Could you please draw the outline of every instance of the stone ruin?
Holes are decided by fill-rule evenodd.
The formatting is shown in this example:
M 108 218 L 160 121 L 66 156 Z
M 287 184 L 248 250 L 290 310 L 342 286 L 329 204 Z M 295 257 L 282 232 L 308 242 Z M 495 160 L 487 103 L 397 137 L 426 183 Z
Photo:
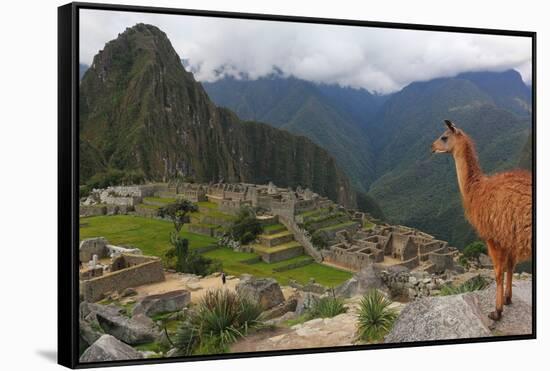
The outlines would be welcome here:
M 350 269 L 358 271 L 370 264 L 376 263 L 389 266 L 398 265 L 411 269 L 420 268 L 430 273 L 443 272 L 448 269 L 454 269 L 456 265 L 454 258 L 458 253 L 458 249 L 448 246 L 447 242 L 436 239 L 432 236 L 412 228 L 401 226 L 378 225 L 369 231 L 362 230 L 353 234 L 348 231 L 341 231 L 337 233 L 337 243 L 329 247 L 328 251 L 324 252 L 323 256 L 325 260 Z
M 79 249 L 80 270 L 79 274 L 80 284 L 80 294 L 82 299 L 89 302 L 94 302 L 102 299 L 106 294 L 123 290 L 129 287 L 134 287 L 150 283 L 159 282 L 165 279 L 161 260 L 153 256 L 144 256 L 139 249 L 110 245 L 106 239 L 102 237 L 82 240 Z M 110 261 L 105 262 L 106 258 Z
M 93 189 L 88 196 L 82 199 L 80 203 L 80 208 L 79 212 L 80 216 L 89 216 L 111 214 L 125 214 L 134 210 L 136 206 L 142 202 L 144 197 L 153 196 L 167 186 L 160 184 L 145 184 L 143 185 L 115 186 L 111 186 L 104 189 Z

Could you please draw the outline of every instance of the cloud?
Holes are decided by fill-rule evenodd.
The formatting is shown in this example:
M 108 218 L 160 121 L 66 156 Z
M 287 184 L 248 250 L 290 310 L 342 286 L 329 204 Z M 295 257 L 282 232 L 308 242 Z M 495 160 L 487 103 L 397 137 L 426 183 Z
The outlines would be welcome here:
M 315 82 L 341 85 L 367 89 L 372 92 L 387 93 L 397 91 L 411 82 L 451 76 L 468 71 L 501 71 L 515 68 L 528 84 L 531 79 L 531 39 L 524 37 L 471 34 L 310 24 L 270 21 L 259 21 L 205 17 L 88 10 L 81 10 L 80 21 L 80 63 L 91 64 L 93 57 L 104 45 L 126 29 L 140 22 L 152 24 L 166 32 L 179 56 L 187 60 L 198 81 L 213 81 L 225 75 L 255 79 L 275 72 Z

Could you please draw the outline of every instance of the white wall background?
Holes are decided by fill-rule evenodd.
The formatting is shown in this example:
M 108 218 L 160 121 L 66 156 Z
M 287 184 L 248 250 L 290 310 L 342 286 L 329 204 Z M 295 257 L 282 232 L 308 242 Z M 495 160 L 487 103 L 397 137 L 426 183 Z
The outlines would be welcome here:
M 55 364 L 56 340 L 56 201 L 56 129 L 57 7 L 62 1 L 12 1 L 2 2 L 0 29 L 0 278 L 0 368 L 4 370 L 45 370 L 61 368 Z M 118 3 L 216 10 L 429 24 L 527 30 L 538 31 L 538 203 L 538 341 L 529 341 L 445 346 L 232 360 L 150 366 L 160 370 L 260 370 L 264 371 L 302 369 L 312 370 L 373 369 L 440 370 L 522 370 L 543 368 L 550 344 L 549 320 L 543 315 L 549 310 L 548 288 L 550 277 L 546 270 L 550 254 L 547 249 L 550 238 L 544 231 L 550 230 L 549 205 L 550 173 L 545 166 L 550 160 L 550 116 L 545 104 L 550 98 L 546 93 L 550 80 L 544 66 L 550 65 L 550 33 L 545 2 L 538 0 L 508 1 L 500 0 L 472 1 L 408 0 L 362 1 L 350 0 L 301 2 L 294 0 L 260 1 L 247 0 L 129 1 L 118 0 Z M 136 366 L 125 369 L 142 369 Z

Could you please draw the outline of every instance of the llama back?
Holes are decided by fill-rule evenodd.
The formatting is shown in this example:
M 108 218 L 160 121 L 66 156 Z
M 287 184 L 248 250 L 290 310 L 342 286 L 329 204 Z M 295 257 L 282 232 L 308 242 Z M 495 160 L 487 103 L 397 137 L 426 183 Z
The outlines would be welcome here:
M 471 190 L 468 199 L 464 200 L 466 212 L 466 216 L 471 223 L 476 226 L 479 236 L 485 240 L 492 240 L 515 256 L 518 261 L 528 260 L 531 256 L 532 230 L 532 174 L 527 171 L 517 170 L 482 178 Z

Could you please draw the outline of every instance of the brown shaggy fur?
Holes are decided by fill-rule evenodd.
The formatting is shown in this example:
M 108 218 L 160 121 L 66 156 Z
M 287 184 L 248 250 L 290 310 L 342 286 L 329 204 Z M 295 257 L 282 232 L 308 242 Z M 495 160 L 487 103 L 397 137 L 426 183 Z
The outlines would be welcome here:
M 497 286 L 496 305 L 496 310 L 488 316 L 495 320 L 499 320 L 503 310 L 503 304 L 510 304 L 512 300 L 512 278 L 515 267 L 518 262 L 528 260 L 531 256 L 532 230 L 532 176 L 531 172 L 520 170 L 509 171 L 490 176 L 484 175 L 479 165 L 474 143 L 465 133 L 448 121 L 449 129 L 431 146 L 434 152 L 451 152 L 455 161 L 458 181 L 466 217 L 482 239 L 486 241 L 489 254 L 493 261 Z M 504 296 L 503 274 L 506 270 L 506 292 Z

